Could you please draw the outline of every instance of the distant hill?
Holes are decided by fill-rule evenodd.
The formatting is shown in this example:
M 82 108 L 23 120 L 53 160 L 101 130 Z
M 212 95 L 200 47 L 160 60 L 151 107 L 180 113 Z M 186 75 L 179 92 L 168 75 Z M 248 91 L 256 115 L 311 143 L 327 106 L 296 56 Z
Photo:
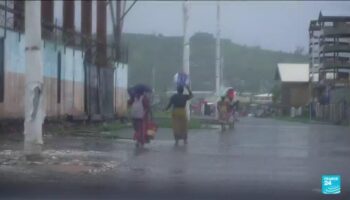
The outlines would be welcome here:
M 123 34 L 123 42 L 129 46 L 129 80 L 130 84 L 140 83 L 146 83 L 152 85 L 152 68 L 154 65 L 156 70 L 155 82 L 157 91 L 164 91 L 169 88 L 173 87 L 173 75 L 181 69 L 182 63 L 182 37 L 171 37 L 159 35 L 131 34 Z M 293 54 L 262 49 L 258 47 L 249 47 L 233 43 L 230 39 L 222 39 L 222 53 L 224 61 L 224 77 L 226 85 L 234 87 L 241 91 L 249 91 L 253 92 L 262 91 L 268 91 L 273 87 L 275 69 L 278 62 L 286 62 L 303 63 L 308 62 L 308 57 L 297 53 Z M 197 33 L 190 38 L 190 71 L 193 90 L 213 90 L 215 86 L 215 39 L 212 34 L 204 33 Z

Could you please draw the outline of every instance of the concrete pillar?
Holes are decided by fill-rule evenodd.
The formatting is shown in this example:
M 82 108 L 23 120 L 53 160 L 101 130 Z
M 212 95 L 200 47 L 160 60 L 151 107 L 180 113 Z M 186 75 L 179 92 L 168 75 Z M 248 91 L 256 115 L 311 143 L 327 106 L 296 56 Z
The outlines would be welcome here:
M 82 45 L 87 49 L 85 53 L 86 56 L 85 56 L 88 62 L 91 62 L 91 45 L 89 41 L 91 41 L 92 31 L 92 2 L 91 0 L 87 0 L 85 1 L 81 1 L 81 32 L 84 36 L 83 40 L 82 41 Z
M 64 34 L 64 39 L 63 39 L 66 44 L 72 46 L 75 44 L 74 34 L 75 32 L 74 20 L 75 16 L 75 1 L 66 0 L 64 1 L 63 2 L 63 28 L 65 33 Z
M 121 60 L 121 39 L 122 25 L 122 21 L 121 17 L 122 13 L 121 6 L 121 1 L 117 1 L 116 8 L 116 60 L 119 61 Z
M 105 67 L 107 64 L 107 45 L 106 47 L 107 42 L 106 31 L 107 33 L 106 24 L 106 11 L 107 5 L 105 0 L 100 0 L 102 1 L 97 1 L 97 28 L 96 32 L 98 45 L 97 43 L 97 49 L 96 56 L 97 54 L 96 61 L 96 65 L 100 67 Z
M 15 10 L 14 17 L 14 29 L 17 31 L 24 32 L 24 5 L 25 1 L 20 1 L 16 0 L 18 1 L 14 1 L 14 12 Z
M 53 28 L 54 27 L 50 26 L 54 24 L 54 1 L 52 0 L 46 0 L 41 2 L 41 14 L 42 30 L 42 37 L 46 38 L 50 38 L 52 34 L 53 30 Z
M 41 1 L 25 1 L 25 16 L 26 20 L 25 25 L 25 60 L 26 64 L 25 85 L 25 111 L 24 134 L 24 152 L 27 158 L 34 156 L 40 155 L 43 142 L 42 135 L 42 126 L 45 116 L 45 94 L 43 88 L 43 62 L 41 51 L 42 53 L 41 26 Z
M 188 75 L 188 78 L 190 78 L 190 39 L 188 31 L 189 12 L 189 4 L 188 0 L 187 0 L 183 2 L 183 38 L 184 36 L 183 45 L 183 72 Z M 188 120 L 190 120 L 190 100 L 186 105 L 186 112 Z

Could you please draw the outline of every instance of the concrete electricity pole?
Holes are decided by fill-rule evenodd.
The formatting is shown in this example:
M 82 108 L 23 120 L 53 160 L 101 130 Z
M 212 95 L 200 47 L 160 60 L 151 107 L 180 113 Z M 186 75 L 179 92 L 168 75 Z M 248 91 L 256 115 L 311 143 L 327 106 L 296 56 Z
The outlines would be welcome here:
M 187 74 L 189 79 L 190 77 L 190 44 L 188 30 L 189 11 L 189 4 L 188 0 L 185 0 L 183 3 L 183 38 L 184 36 L 183 45 L 183 72 Z M 188 103 L 186 107 L 186 111 L 188 119 L 190 120 L 190 103 Z
M 225 86 L 224 77 L 224 60 L 223 56 L 221 56 L 220 63 L 220 87 L 221 87 Z
M 44 101 L 45 97 L 43 91 L 43 67 L 41 51 L 42 46 L 41 35 L 41 1 L 25 1 L 25 60 L 26 64 L 25 85 L 25 111 L 24 134 L 24 152 L 26 156 L 31 156 L 40 155 L 43 142 L 42 135 L 42 126 L 45 116 L 45 110 Z
M 220 3 L 221 2 L 217 1 L 217 25 L 216 42 L 216 59 L 215 74 L 216 80 L 215 78 L 216 85 L 215 90 L 216 88 L 216 95 L 220 96 L 220 79 L 221 73 L 220 66 L 221 62 L 220 49 Z

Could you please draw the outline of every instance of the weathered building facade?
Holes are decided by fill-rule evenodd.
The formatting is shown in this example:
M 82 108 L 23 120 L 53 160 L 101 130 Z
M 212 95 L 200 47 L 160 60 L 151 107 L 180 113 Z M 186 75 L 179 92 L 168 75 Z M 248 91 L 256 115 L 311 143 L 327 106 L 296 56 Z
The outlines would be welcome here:
M 312 85 L 313 96 L 315 107 L 315 117 L 336 122 L 343 121 L 349 121 L 349 111 L 346 103 L 350 101 L 350 16 L 326 16 L 320 13 L 319 18 L 311 21 L 309 30 L 310 36 L 310 66 L 318 76 L 318 79 Z M 318 41 L 315 43 L 315 38 Z
M 44 91 L 46 99 L 46 113 L 49 118 L 61 118 L 67 116 L 76 117 L 104 119 L 126 115 L 127 85 L 127 54 L 121 45 L 107 44 L 107 16 L 107 9 L 110 4 L 106 1 L 68 1 L 49 1 L 42 1 L 42 41 L 44 72 Z M 25 36 L 24 23 L 24 1 L 13 1 L 0 2 L 0 113 L 0 119 L 12 119 L 23 118 L 24 110 L 24 104 L 25 52 L 24 40 Z M 57 2 L 62 3 L 62 25 L 58 25 L 58 21 L 54 17 L 57 13 L 55 9 Z M 96 16 L 96 38 L 93 37 L 93 9 L 97 9 Z M 80 31 L 77 28 L 76 11 L 78 6 L 81 11 Z M 120 6 L 113 6 L 117 14 L 122 12 Z M 121 4 L 120 1 L 114 3 Z M 121 25 L 121 20 L 117 21 Z

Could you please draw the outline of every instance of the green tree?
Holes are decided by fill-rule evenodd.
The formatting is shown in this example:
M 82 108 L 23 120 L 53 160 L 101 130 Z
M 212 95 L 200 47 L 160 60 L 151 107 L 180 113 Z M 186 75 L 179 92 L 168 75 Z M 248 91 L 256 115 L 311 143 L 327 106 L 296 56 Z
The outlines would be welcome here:
M 274 104 L 277 104 L 279 102 L 281 94 L 281 88 L 280 84 L 278 84 L 276 83 L 273 87 L 271 91 L 272 95 L 272 99 Z
M 164 87 L 168 89 L 174 87 L 173 80 L 173 75 L 182 69 L 182 52 L 183 38 L 157 35 L 135 34 L 123 34 L 123 42 L 129 44 L 129 84 L 141 83 L 152 85 L 152 67 L 156 66 L 156 91 L 162 91 Z M 224 79 L 226 83 L 240 91 L 259 92 L 261 88 L 272 88 L 274 85 L 274 74 L 277 67 L 277 63 L 285 62 L 296 63 L 304 63 L 308 62 L 308 57 L 297 53 L 289 53 L 278 51 L 265 50 L 257 47 L 250 47 L 233 43 L 230 39 L 221 39 L 221 50 L 224 61 Z M 190 70 L 193 90 L 213 90 L 215 87 L 215 38 L 212 34 L 206 33 L 195 33 L 190 40 Z

